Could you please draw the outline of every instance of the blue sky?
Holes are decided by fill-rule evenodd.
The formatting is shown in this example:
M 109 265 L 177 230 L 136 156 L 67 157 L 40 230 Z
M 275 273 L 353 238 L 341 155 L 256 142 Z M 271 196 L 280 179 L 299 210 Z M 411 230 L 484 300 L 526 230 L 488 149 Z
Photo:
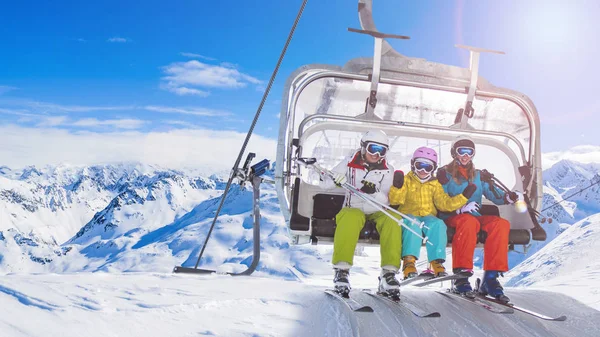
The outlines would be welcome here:
M 16 1 L 5 4 L 0 12 L 0 123 L 30 131 L 42 128 L 74 134 L 112 132 L 165 132 L 198 128 L 246 133 L 301 1 L 180 1 L 173 3 L 151 0 L 141 1 Z M 380 31 L 411 36 L 411 40 L 390 42 L 404 55 L 467 67 L 469 54 L 452 46 L 459 43 L 506 51 L 507 55 L 483 56 L 480 74 L 496 85 L 519 90 L 533 99 L 541 115 L 543 152 L 560 151 L 582 144 L 600 145 L 596 129 L 599 122 L 600 99 L 595 90 L 600 68 L 596 60 L 600 51 L 597 41 L 600 28 L 594 21 L 600 14 L 600 1 L 446 1 L 408 2 L 397 0 L 374 0 L 374 19 Z M 347 27 L 359 27 L 355 1 L 314 1 L 309 1 L 256 130 L 264 138 L 276 138 L 282 89 L 287 76 L 301 65 L 313 63 L 343 64 L 351 58 L 371 55 L 373 42 L 367 37 L 346 32 Z

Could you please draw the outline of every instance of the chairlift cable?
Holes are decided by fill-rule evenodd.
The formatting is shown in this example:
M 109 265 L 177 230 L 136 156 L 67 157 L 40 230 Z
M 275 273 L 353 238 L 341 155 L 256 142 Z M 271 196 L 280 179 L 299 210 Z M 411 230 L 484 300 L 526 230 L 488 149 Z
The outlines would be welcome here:
M 220 202 L 201 250 L 194 268 L 198 268 L 199 263 L 206 247 L 219 215 L 233 180 L 236 176 L 238 167 L 262 110 L 275 79 L 286 52 L 305 7 L 308 0 L 303 0 L 303 1 L 293 25 L 289 33 L 287 40 L 279 57 L 278 61 L 267 86 L 245 139 L 231 172 Z
M 600 183 L 600 176 L 596 176 L 596 181 L 594 182 L 590 185 L 567 197 L 543 209 L 541 212 L 543 212 L 565 201 L 566 201 L 572 197 Z

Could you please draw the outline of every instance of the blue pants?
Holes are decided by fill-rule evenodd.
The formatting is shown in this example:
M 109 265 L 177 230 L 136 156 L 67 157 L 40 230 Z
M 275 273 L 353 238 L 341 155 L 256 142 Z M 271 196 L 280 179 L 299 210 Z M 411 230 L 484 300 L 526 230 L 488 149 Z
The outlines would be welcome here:
M 404 223 L 416 232 L 424 234 L 432 244 L 427 243 L 426 246 L 428 258 L 430 262 L 437 259 L 446 259 L 447 233 L 447 228 L 444 221 L 432 215 L 421 217 L 413 217 L 415 220 L 424 222 L 428 228 L 423 227 L 422 231 L 419 226 L 409 221 L 405 221 Z M 410 255 L 414 256 L 418 259 L 419 258 L 422 240 L 410 231 L 403 227 L 402 230 L 402 257 Z

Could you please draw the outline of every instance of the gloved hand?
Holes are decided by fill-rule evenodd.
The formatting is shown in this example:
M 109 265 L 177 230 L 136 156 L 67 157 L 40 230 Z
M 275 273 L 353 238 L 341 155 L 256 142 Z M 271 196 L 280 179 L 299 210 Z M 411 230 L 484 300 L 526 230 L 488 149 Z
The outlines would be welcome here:
M 374 183 L 364 180 L 360 182 L 364 184 L 363 185 L 360 190 L 365 193 L 368 194 L 372 194 L 376 192 L 376 186 Z
M 338 186 L 340 186 L 346 182 L 347 180 L 346 174 L 341 173 L 333 172 L 333 178 L 332 176 L 334 183 Z
M 476 190 L 477 186 L 474 184 L 471 183 L 463 190 L 462 194 L 468 199 L 470 199 Z
M 480 177 L 481 181 L 490 182 L 493 180 L 494 175 L 488 171 L 484 169 L 480 171 Z
M 507 204 L 513 204 L 520 200 L 523 201 L 524 199 L 524 197 L 522 193 L 518 191 L 510 191 L 512 192 L 507 192 L 505 195 L 505 200 Z
M 439 183 L 443 185 L 447 184 L 449 181 L 446 170 L 443 168 L 439 168 L 436 175 Z
M 457 214 L 470 213 L 474 212 L 475 211 L 479 211 L 479 207 L 480 207 L 478 203 L 474 201 L 471 201 L 456 211 Z
M 393 186 L 397 188 L 401 188 L 403 186 L 404 182 L 404 175 L 403 171 L 399 170 L 398 170 L 394 172 L 393 182 Z

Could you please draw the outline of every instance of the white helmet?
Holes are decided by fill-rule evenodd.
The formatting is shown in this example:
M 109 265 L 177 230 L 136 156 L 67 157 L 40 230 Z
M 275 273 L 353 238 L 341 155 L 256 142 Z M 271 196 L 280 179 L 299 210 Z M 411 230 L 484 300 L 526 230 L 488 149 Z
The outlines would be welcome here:
M 367 132 L 362 136 L 361 141 L 361 147 L 363 147 L 369 142 L 373 142 L 384 145 L 389 147 L 389 139 L 385 132 L 384 132 L 380 130 L 373 130 Z
M 473 140 L 469 135 L 463 134 L 464 135 L 459 135 L 452 143 L 451 150 L 450 148 L 452 158 L 456 158 L 457 154 L 456 153 L 456 148 L 462 146 L 471 147 L 474 151 L 475 149 L 475 144 Z

